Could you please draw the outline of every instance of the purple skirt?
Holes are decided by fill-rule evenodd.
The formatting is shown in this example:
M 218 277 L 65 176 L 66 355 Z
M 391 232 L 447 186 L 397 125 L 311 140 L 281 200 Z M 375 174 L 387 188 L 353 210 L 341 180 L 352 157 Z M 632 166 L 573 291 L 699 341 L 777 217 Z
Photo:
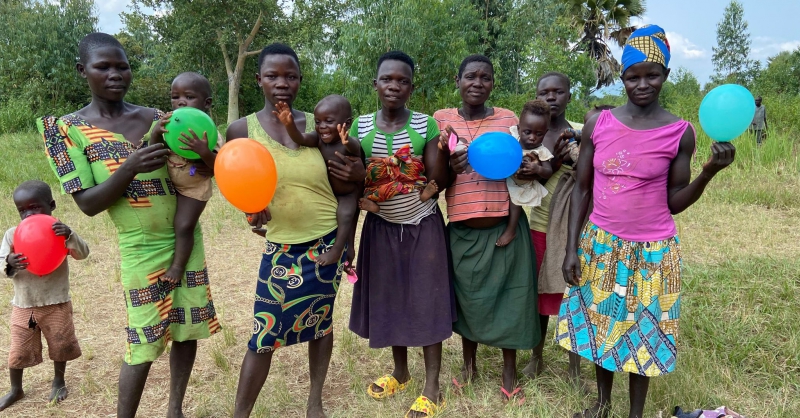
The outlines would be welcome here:
M 422 219 L 418 225 L 398 224 L 391 223 L 372 213 L 367 214 L 362 231 L 356 270 L 359 279 L 354 286 L 349 328 L 358 335 L 369 340 L 370 348 L 382 348 L 392 346 L 420 347 L 440 343 L 451 336 L 453 323 L 456 319 L 455 300 L 452 282 L 452 269 L 450 248 L 442 214 L 438 211 Z

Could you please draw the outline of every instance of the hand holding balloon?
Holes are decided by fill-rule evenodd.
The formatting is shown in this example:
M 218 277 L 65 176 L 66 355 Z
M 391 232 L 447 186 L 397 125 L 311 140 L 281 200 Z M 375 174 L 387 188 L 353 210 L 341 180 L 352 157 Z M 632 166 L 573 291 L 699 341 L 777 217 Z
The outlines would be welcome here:
M 26 257 L 21 253 L 12 253 L 7 256 L 6 261 L 9 266 L 14 270 L 19 271 L 26 270 L 29 264 Z
M 66 225 L 59 221 L 57 221 L 52 225 L 52 229 L 54 232 L 56 236 L 67 237 L 67 239 L 71 236 L 72 232 L 70 228 Z
M 703 167 L 703 172 L 712 175 L 716 175 L 718 172 L 732 164 L 735 158 L 735 154 L 736 150 L 733 144 L 726 142 L 718 142 L 711 145 L 711 149 L 712 153 L 708 160 Z
M 169 120 L 163 126 L 163 134 L 164 141 L 171 150 L 178 155 L 187 159 L 194 160 L 202 158 L 200 154 L 185 147 L 186 143 L 181 139 L 187 137 L 189 138 L 196 137 L 200 134 L 205 138 L 207 143 L 206 148 L 209 150 L 214 149 L 218 138 L 217 133 L 216 126 L 208 114 L 198 109 L 190 107 L 180 107 L 164 117 Z M 159 124 L 164 120 L 163 117 Z

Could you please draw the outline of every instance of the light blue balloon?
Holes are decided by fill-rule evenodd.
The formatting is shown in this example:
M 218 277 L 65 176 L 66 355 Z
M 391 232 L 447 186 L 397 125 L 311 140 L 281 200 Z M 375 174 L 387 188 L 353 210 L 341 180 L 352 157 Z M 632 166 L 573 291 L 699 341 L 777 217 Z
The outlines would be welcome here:
M 488 179 L 496 180 L 505 179 L 513 175 L 520 167 L 522 160 L 522 149 L 520 144 L 514 137 L 509 134 L 500 132 L 490 132 L 479 136 L 469 145 L 467 154 L 469 163 L 477 173 Z
M 699 118 L 701 126 L 708 136 L 718 142 L 728 142 L 736 138 L 746 131 L 751 124 L 755 113 L 754 97 L 745 87 L 734 84 L 726 84 L 717 87 L 710 91 L 702 101 L 699 110 Z

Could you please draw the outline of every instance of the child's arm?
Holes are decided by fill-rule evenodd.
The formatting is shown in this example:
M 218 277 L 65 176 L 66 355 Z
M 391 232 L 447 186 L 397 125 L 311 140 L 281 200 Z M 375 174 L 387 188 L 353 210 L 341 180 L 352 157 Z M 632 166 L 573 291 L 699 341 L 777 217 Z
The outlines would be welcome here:
M 87 258 L 89 254 L 89 248 L 85 241 L 67 226 L 59 221 L 53 224 L 52 228 L 56 236 L 62 236 L 67 237 L 65 245 L 69 252 L 70 256 L 76 260 L 82 260 Z
M 291 109 L 285 102 L 280 102 L 275 106 L 277 110 L 272 112 L 283 124 L 285 126 L 290 137 L 296 144 L 307 147 L 318 147 L 319 140 L 317 133 L 313 131 L 305 134 L 301 133 L 295 124 Z
M 7 232 L 4 237 L 1 245 L 0 246 L 0 265 L 2 265 L 2 270 L 5 275 L 10 278 L 14 276 L 19 271 L 26 269 L 28 264 L 27 259 L 23 254 L 14 253 L 13 245 L 11 241 L 13 235 Z
M 159 143 L 164 144 L 164 140 L 163 135 L 168 132 L 165 128 L 165 126 L 169 121 L 172 114 L 171 112 L 164 114 L 164 115 L 153 128 L 151 131 L 150 141 L 150 145 L 157 144 Z
M 349 127 L 345 124 L 338 124 L 337 127 L 342 143 L 345 147 L 345 149 L 350 155 L 355 156 L 361 156 L 361 146 L 360 142 L 357 138 L 349 136 Z

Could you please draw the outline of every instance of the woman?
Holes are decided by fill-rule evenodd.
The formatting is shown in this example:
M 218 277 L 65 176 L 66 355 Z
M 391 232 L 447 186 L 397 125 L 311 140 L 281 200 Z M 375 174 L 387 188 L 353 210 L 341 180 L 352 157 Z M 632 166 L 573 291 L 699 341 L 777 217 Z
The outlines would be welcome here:
M 248 214 L 248 221 L 257 230 L 266 225 L 266 244 L 261 263 L 254 307 L 254 329 L 242 364 L 235 403 L 234 417 L 248 417 L 268 376 L 274 351 L 280 347 L 309 342 L 310 389 L 306 417 L 325 417 L 322 404 L 322 390 L 330 361 L 333 343 L 333 309 L 343 267 L 341 257 L 338 263 L 322 266 L 315 264 L 315 257 L 332 246 L 337 230 L 336 216 L 337 202 L 327 178 L 327 168 L 319 149 L 299 146 L 291 139 L 284 126 L 273 113 L 276 104 L 283 101 L 291 108 L 299 89 L 302 78 L 298 57 L 291 47 L 276 43 L 263 48 L 259 56 L 256 78 L 265 98 L 265 108 L 232 123 L 226 133 L 227 141 L 248 137 L 259 141 L 271 152 L 278 172 L 278 187 L 268 209 L 257 214 Z M 294 121 L 301 132 L 314 131 L 314 116 L 292 109 Z M 353 163 L 346 159 L 346 165 L 352 168 Z
M 383 399 L 405 389 L 411 379 L 407 361 L 407 347 L 423 346 L 426 374 L 425 388 L 405 416 L 415 418 L 435 415 L 444 405 L 438 381 L 441 362 L 442 341 L 450 337 L 455 314 L 451 282 L 450 258 L 443 219 L 435 198 L 422 202 L 417 192 L 397 195 L 379 204 L 379 213 L 368 213 L 363 226 L 357 265 L 359 281 L 355 283 L 349 328 L 358 335 L 369 340 L 370 348 L 392 347 L 394 371 L 378 379 L 366 389 L 374 399 Z M 439 130 L 434 120 L 426 115 L 408 110 L 405 106 L 413 90 L 414 62 L 407 54 L 392 50 L 379 58 L 374 86 L 381 104 L 380 110 L 373 114 L 361 116 L 351 129 L 351 136 L 358 137 L 367 158 L 384 158 L 410 152 L 413 158 L 421 159 L 425 168 L 423 175 L 439 184 L 446 184 L 448 155 L 438 149 Z M 370 170 L 371 174 L 388 170 Z M 368 184 L 379 179 L 367 178 Z
M 539 326 L 543 333 L 547 332 L 550 315 L 557 315 L 563 294 L 564 285 L 559 277 L 543 274 L 540 270 L 546 250 L 548 224 L 550 219 L 550 203 L 561 176 L 570 171 L 572 162 L 567 155 L 566 141 L 559 141 L 559 137 L 568 129 L 581 129 L 584 125 L 568 121 L 565 116 L 567 106 L 571 100 L 571 83 L 566 75 L 556 72 L 549 72 L 540 77 L 537 83 L 537 98 L 547 102 L 551 109 L 551 122 L 543 143 L 556 157 L 551 161 L 553 174 L 546 180 L 545 187 L 549 193 L 543 198 L 540 206 L 532 208 L 530 218 L 530 232 L 536 255 L 535 270 L 539 273 L 538 294 Z M 544 338 L 534 348 L 529 363 L 522 372 L 530 378 L 538 376 L 544 368 L 543 360 Z M 570 356 L 570 376 L 579 375 L 579 356 Z
M 126 55 L 119 41 L 104 33 L 91 33 L 80 42 L 78 72 L 87 80 L 92 96 L 91 104 L 62 118 L 44 117 L 37 123 L 43 135 L 50 163 L 65 192 L 71 194 L 79 208 L 91 217 L 107 210 L 118 231 L 121 260 L 121 282 L 124 290 L 128 321 L 126 350 L 119 380 L 118 417 L 132 417 L 136 414 L 151 364 L 162 354 L 168 342 L 173 341 L 170 357 L 170 391 L 168 417 L 182 417 L 182 403 L 195 358 L 198 339 L 207 338 L 220 329 L 210 291 L 200 224 L 195 228 L 195 245 L 183 276 L 177 285 L 164 279 L 174 254 L 175 240 L 173 221 L 176 205 L 176 193 L 169 180 L 165 164 L 168 152 L 162 145 L 148 145 L 147 135 L 152 125 L 163 115 L 159 110 L 132 105 L 123 100 L 133 78 Z
M 531 349 L 541 340 L 536 307 L 537 288 L 533 249 L 528 231 L 528 222 L 523 210 L 516 228 L 516 235 L 506 247 L 495 245 L 509 223 L 509 195 L 505 180 L 489 180 L 474 172 L 466 172 L 466 149 L 461 149 L 452 153 L 452 181 L 446 192 L 449 236 L 454 266 L 454 283 L 458 319 L 453 325 L 453 331 L 462 336 L 463 358 L 462 380 L 465 384 L 469 383 L 477 372 L 476 354 L 479 343 L 502 348 L 504 361 L 501 391 L 507 401 L 518 393 L 516 374 L 516 350 Z M 459 140 L 468 144 L 486 132 L 510 132 L 509 128 L 518 124 L 518 119 L 511 110 L 485 106 L 493 88 L 495 70 L 490 60 L 482 55 L 471 55 L 464 59 L 459 67 L 456 83 L 462 97 L 462 107 L 439 110 L 433 115 L 442 131 L 449 127 L 459 135 Z
M 681 258 L 673 215 L 682 212 L 699 199 L 711 179 L 734 161 L 735 149 L 730 143 L 713 143 L 711 156 L 696 179 L 691 183 L 691 162 L 695 147 L 695 132 L 691 125 L 662 108 L 658 100 L 661 89 L 669 74 L 669 47 L 664 31 L 657 26 L 646 26 L 634 32 L 624 46 L 622 79 L 628 100 L 625 105 L 591 118 L 584 131 L 576 182 L 571 199 L 567 246 L 563 269 L 564 278 L 570 286 L 560 307 L 556 339 L 561 346 L 596 364 L 598 399 L 594 406 L 573 416 L 579 418 L 609 417 L 611 391 L 615 372 L 629 373 L 630 408 L 628 418 L 642 418 L 650 377 L 671 373 L 676 367 L 678 325 L 680 312 Z M 582 228 L 591 198 L 594 207 L 588 223 Z

